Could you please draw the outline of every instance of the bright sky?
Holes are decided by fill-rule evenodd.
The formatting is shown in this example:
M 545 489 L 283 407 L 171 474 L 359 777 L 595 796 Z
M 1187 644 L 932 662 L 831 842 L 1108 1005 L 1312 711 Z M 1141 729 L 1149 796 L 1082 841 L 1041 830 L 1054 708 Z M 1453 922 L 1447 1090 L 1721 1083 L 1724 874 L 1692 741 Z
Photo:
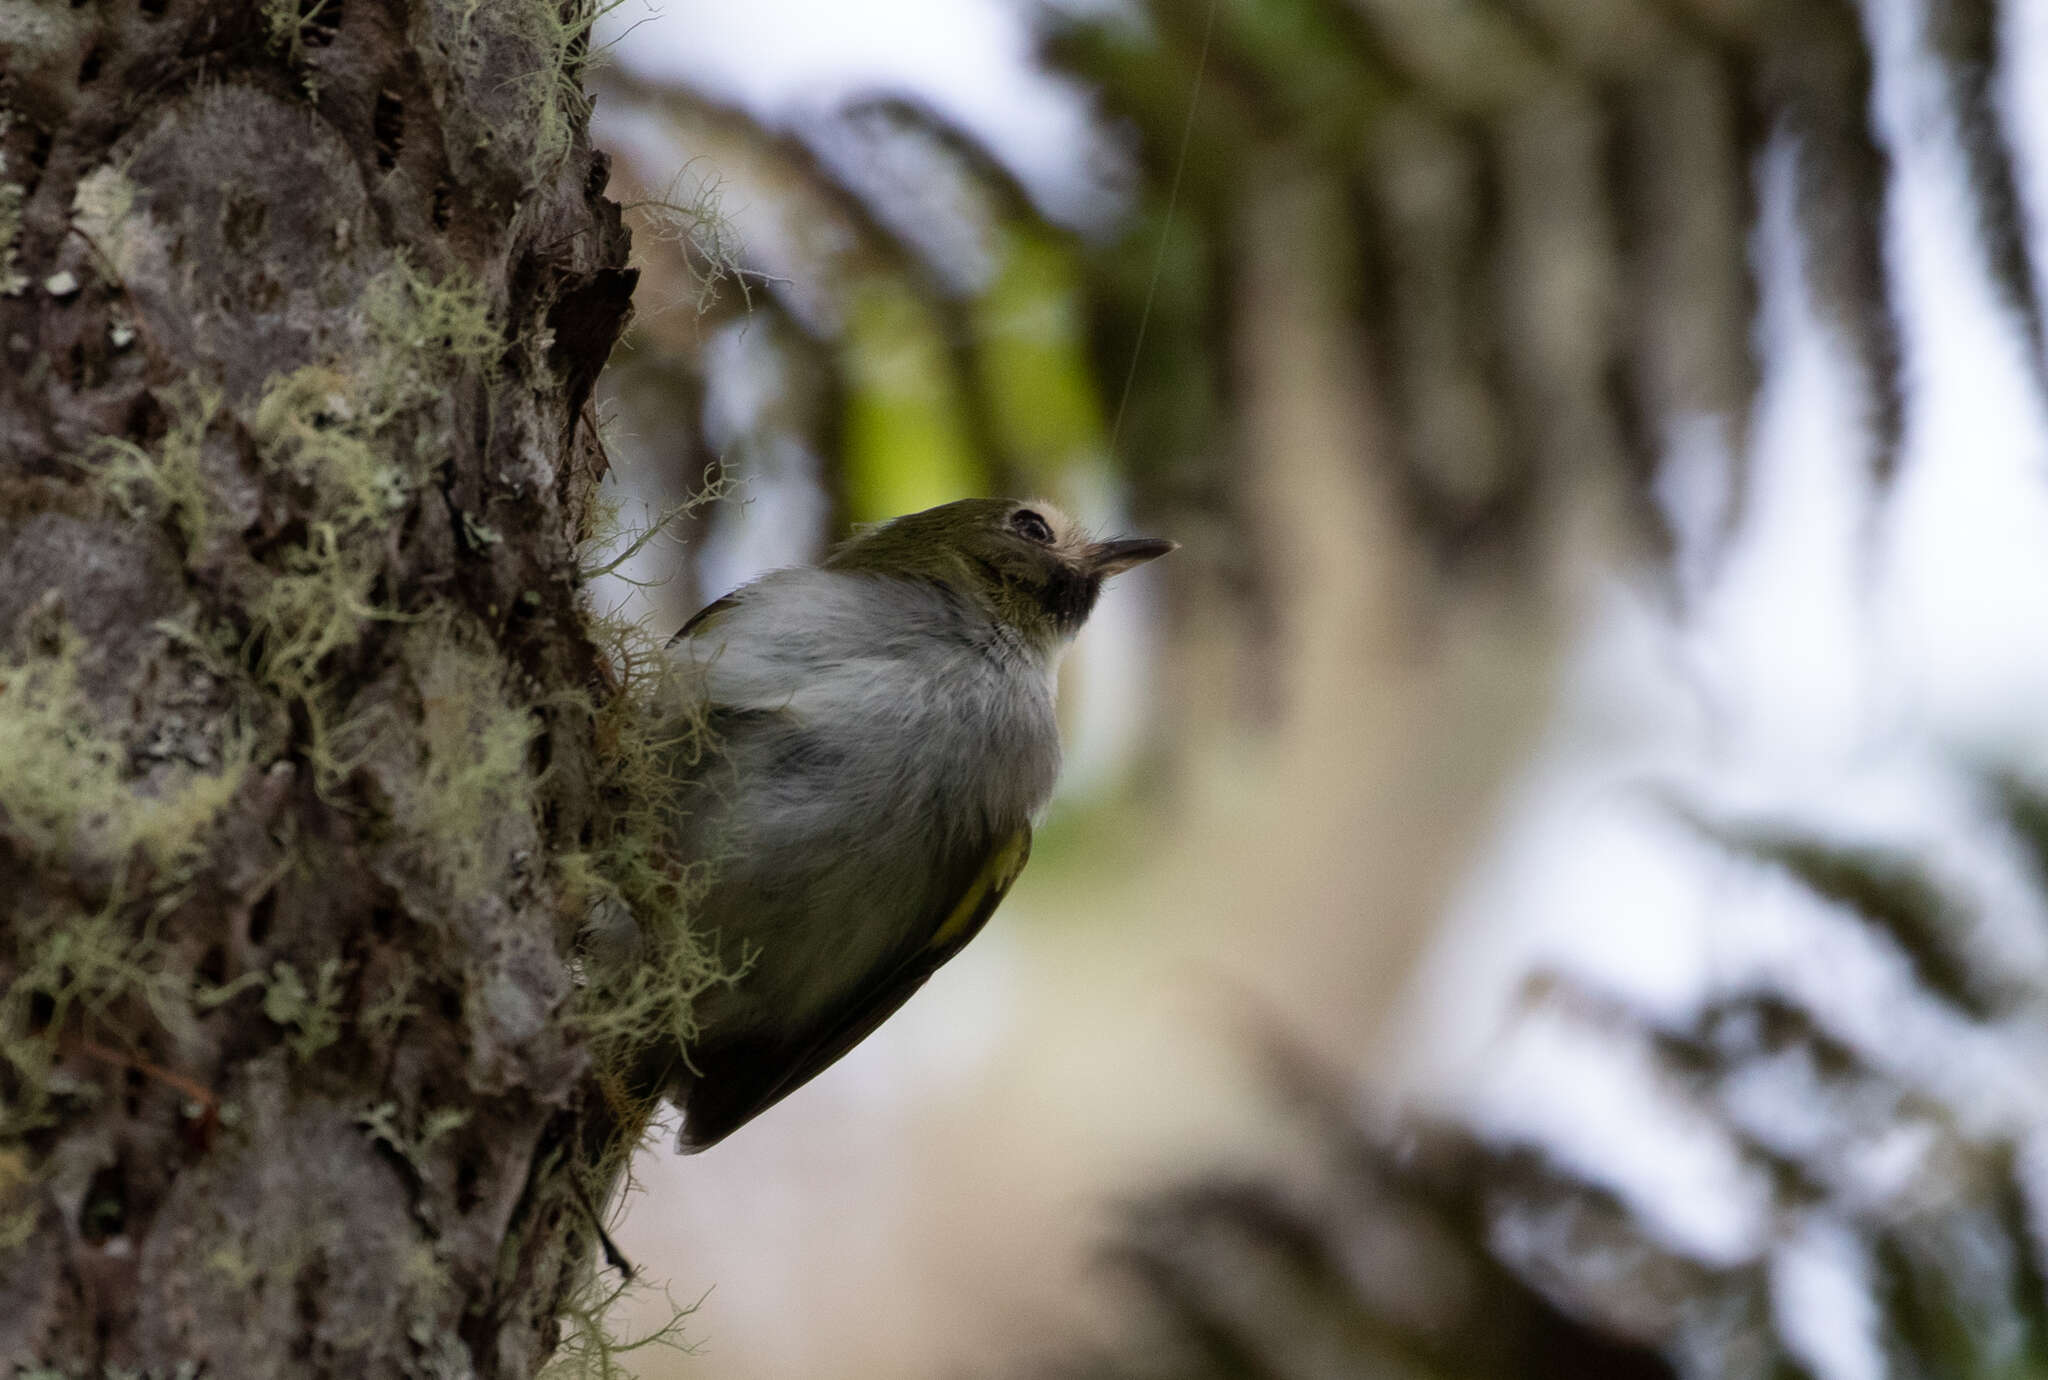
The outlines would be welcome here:
M 674 0 L 625 0 L 600 21 L 599 42 L 608 43 L 632 31 L 611 50 L 619 64 L 640 76 L 687 80 L 714 98 L 744 106 L 771 123 L 787 123 L 872 90 L 917 91 L 998 152 L 1048 211 L 1062 218 L 1084 217 L 1097 207 L 1098 176 L 1086 157 L 1096 143 L 1083 92 L 1030 64 L 1029 7 L 1018 0 Z

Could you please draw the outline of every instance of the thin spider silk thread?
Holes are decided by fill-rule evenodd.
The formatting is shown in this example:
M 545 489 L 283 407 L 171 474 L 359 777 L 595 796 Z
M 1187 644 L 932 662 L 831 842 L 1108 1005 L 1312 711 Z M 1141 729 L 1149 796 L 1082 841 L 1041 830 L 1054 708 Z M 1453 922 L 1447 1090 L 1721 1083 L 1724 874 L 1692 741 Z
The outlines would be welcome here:
M 1145 337 L 1169 245 L 1173 218 L 1188 157 L 1202 83 L 1210 51 L 1218 0 L 1208 0 L 1199 54 L 1163 219 L 1130 360 L 1113 423 L 1109 446 L 1111 457 L 1117 454 L 1122 428 L 1140 361 Z

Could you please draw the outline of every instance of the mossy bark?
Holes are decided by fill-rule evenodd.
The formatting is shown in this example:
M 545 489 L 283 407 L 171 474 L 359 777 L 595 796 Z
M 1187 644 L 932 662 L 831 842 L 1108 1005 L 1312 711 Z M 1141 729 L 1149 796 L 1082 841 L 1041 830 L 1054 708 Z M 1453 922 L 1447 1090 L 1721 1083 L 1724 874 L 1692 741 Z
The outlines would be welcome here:
M 0 0 L 0 751 L 0 1370 L 99 1376 L 530 1375 L 549 1354 L 562 1304 L 589 1263 L 592 1226 L 570 1179 L 607 1138 L 569 950 L 587 898 L 571 895 L 603 791 L 601 662 L 579 603 L 576 551 L 603 462 L 587 395 L 630 307 L 627 238 L 586 135 L 577 79 L 587 12 L 573 0 Z

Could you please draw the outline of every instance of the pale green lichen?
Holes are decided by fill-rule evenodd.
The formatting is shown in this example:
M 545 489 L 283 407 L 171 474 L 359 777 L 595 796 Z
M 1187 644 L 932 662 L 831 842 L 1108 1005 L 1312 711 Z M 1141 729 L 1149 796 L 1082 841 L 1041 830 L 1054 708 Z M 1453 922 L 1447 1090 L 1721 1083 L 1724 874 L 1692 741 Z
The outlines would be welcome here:
M 706 741 L 701 702 L 665 650 L 642 626 L 612 615 L 593 614 L 589 628 L 617 682 L 616 692 L 598 702 L 568 707 L 590 717 L 601 773 L 596 788 L 605 808 L 590 847 L 556 856 L 555 868 L 566 907 L 596 929 L 614 926 L 607 913 L 625 918 L 637 952 L 626 964 L 593 963 L 570 1016 L 592 1049 L 602 1082 L 622 1124 L 637 1134 L 654 1108 L 630 1105 L 626 1074 L 651 1043 L 683 1048 L 695 1035 L 693 1009 L 697 996 L 736 977 L 695 935 L 687 920 L 707 880 L 709 862 L 682 863 L 672 849 L 676 801 L 702 758 Z M 606 550 L 621 538 L 601 529 L 591 541 Z M 620 1159 L 631 1147 L 631 1137 L 613 1151 Z
M 529 846 L 537 807 L 530 750 L 538 725 L 530 709 L 514 691 L 510 674 L 499 656 L 457 622 L 439 619 L 408 629 L 400 650 L 417 694 L 417 721 L 409 734 L 416 753 L 400 764 L 384 764 L 379 776 L 393 828 L 429 865 L 450 899 L 460 902 L 501 884 L 507 860 L 516 846 Z M 351 723 L 341 736 L 367 755 L 392 714 L 414 712 L 387 704 Z
M 344 995 L 345 964 L 338 958 L 328 958 L 319 964 L 310 983 L 296 967 L 282 961 L 275 963 L 266 982 L 262 1008 L 267 1020 L 290 1031 L 285 1040 L 294 1057 L 304 1062 L 339 1039 L 342 1031 L 341 1005 Z
M 419 979 L 419 969 L 409 957 L 399 959 L 397 970 L 383 988 L 364 1002 L 357 1014 L 357 1024 L 365 1039 L 380 1048 L 387 1047 L 407 1020 L 418 1014 L 421 1008 L 412 998 Z
M 206 1268 L 218 1275 L 237 1292 L 247 1292 L 262 1278 L 265 1269 L 245 1252 L 239 1242 L 228 1241 L 217 1245 L 205 1255 L 203 1262 Z
M 211 765 L 156 761 L 147 772 L 136 769 L 129 747 L 102 726 L 97 707 L 81 688 L 82 641 L 65 624 L 36 635 L 34 652 L 0 661 L 0 818 L 18 848 L 106 873 L 108 894 L 96 909 L 18 898 L 7 928 L 9 980 L 0 994 L 0 1058 L 14 1073 L 11 1095 L 0 1108 L 0 1139 L 48 1123 L 52 1096 L 51 1074 L 58 1033 L 92 1022 L 115 1032 L 149 1023 L 181 1039 L 191 1030 L 190 980 L 168 962 L 156 934 L 159 920 L 182 899 L 217 821 L 236 795 L 253 762 L 253 738 L 236 728 L 219 729 L 181 748 Z
M 120 895 L 92 913 L 65 908 L 13 916 L 15 976 L 0 995 L 0 1056 L 16 1075 L 15 1095 L 0 1105 L 0 1139 L 16 1137 L 52 1121 L 49 1104 L 57 1089 L 52 1077 L 58 1033 L 92 1018 L 118 1027 L 134 1024 L 134 1018 L 120 1019 L 124 1003 L 141 1002 L 155 1022 L 180 1037 L 191 1030 L 188 979 L 167 963 L 152 918 L 138 928 L 124 911 Z
M 30 1169 L 27 1155 L 21 1149 L 0 1150 L 0 1256 L 18 1250 L 33 1238 L 42 1215 L 42 1203 L 35 1191 L 39 1176 Z
M 53 651 L 23 659 L 0 660 L 0 763 L 0 809 L 8 828 L 40 853 L 68 851 L 117 865 L 139 852 L 160 873 L 175 873 L 199 851 L 207 830 L 238 788 L 251 760 L 247 735 L 228 734 L 215 769 L 164 768 L 145 780 L 130 773 L 128 748 L 100 728 L 97 711 L 80 690 L 78 639 L 66 628 Z
M 73 223 L 93 236 L 103 247 L 106 239 L 116 237 L 134 209 L 138 188 L 114 165 L 102 165 L 83 175 L 74 189 L 72 211 Z
M 101 165 L 81 177 L 74 191 L 71 219 L 74 228 L 99 255 L 105 268 L 122 281 L 134 275 L 140 267 L 143 237 L 130 234 L 138 193 L 136 185 L 117 166 Z
M 280 554 L 268 582 L 248 598 L 248 649 L 260 679 L 275 692 L 302 706 L 309 726 L 309 755 L 323 788 L 343 777 L 351 766 L 325 662 L 357 642 L 370 621 L 400 616 L 376 598 L 387 560 L 386 535 L 390 521 L 416 499 L 433 457 L 445 450 L 435 406 L 465 367 L 491 373 L 502 350 L 502 333 L 492 320 L 488 294 L 476 277 L 460 269 L 434 279 L 401 254 L 366 286 L 359 303 L 369 348 L 354 365 L 312 364 L 271 379 L 247 423 L 265 464 L 290 476 L 310 498 L 304 541 Z M 412 420 L 410 447 L 402 425 Z
M 237 660 L 249 661 L 261 686 L 306 710 L 313 742 L 310 755 L 323 783 L 340 775 L 325 746 L 333 711 L 322 662 L 357 640 L 368 621 L 388 615 L 372 596 L 385 564 L 378 533 L 409 500 L 409 486 L 359 423 L 358 389 L 347 374 L 314 365 L 274 379 L 246 423 L 267 465 L 289 476 L 312 501 L 303 541 L 280 552 L 270 573 L 246 597 L 247 629 L 239 635 L 222 626 L 186 638 L 223 668 Z M 169 424 L 150 447 L 116 437 L 101 441 L 87 458 L 107 492 L 132 516 L 166 522 L 181 536 L 188 560 L 198 559 L 241 525 L 223 502 L 204 457 L 207 432 L 223 414 L 223 394 L 195 378 L 154 391 Z
M 633 222 L 636 251 L 650 244 L 669 244 L 688 272 L 687 306 L 700 316 L 706 315 L 719 303 L 727 283 L 737 286 L 746 308 L 752 308 L 746 251 L 724 206 L 725 188 L 719 175 L 699 169 L 694 160 L 677 172 L 660 195 L 624 204 L 620 211 Z M 657 315 L 675 303 L 663 303 L 641 309 Z
M 308 36 L 324 25 L 338 22 L 342 0 L 314 0 L 309 5 L 302 0 L 262 0 L 261 10 L 271 47 L 285 56 L 287 62 L 295 66 L 305 59 Z
M 406 475 L 377 443 L 378 434 L 402 404 L 385 390 L 366 386 L 363 380 L 329 365 L 310 365 L 269 379 L 248 423 L 266 463 L 312 491 L 312 507 L 327 521 L 349 528 L 384 523 L 407 505 L 412 486 Z
M 307 719 L 307 755 L 323 788 L 346 775 L 352 763 L 334 748 L 337 689 L 322 666 L 330 655 L 358 642 L 365 625 L 373 619 L 393 616 L 372 597 L 383 566 L 376 554 L 355 543 L 342 525 L 327 521 L 310 522 L 307 542 L 282 554 L 280 568 L 246 601 L 250 630 L 247 645 L 262 683 L 303 708 Z
M 490 375 L 504 349 L 504 334 L 493 318 L 489 294 L 483 283 L 465 269 L 455 269 L 436 280 L 400 253 L 391 267 L 370 281 L 360 304 L 371 333 L 373 372 L 361 382 L 373 403 L 385 409 L 404 407 L 438 395 L 450 376 L 471 363 Z
M 539 1380 L 632 1380 L 634 1373 L 625 1359 L 639 1353 L 664 1351 L 686 1356 L 694 1354 L 696 1348 L 684 1339 L 683 1328 L 702 1301 L 682 1306 L 664 1291 L 665 1317 L 645 1332 L 629 1337 L 614 1336 L 608 1321 L 626 1303 L 645 1291 L 633 1281 L 618 1282 L 595 1261 L 584 1265 L 562 1305 L 563 1337 L 539 1374 Z
M 471 1118 L 467 1109 L 446 1107 L 429 1110 L 421 1119 L 417 1131 L 408 1133 L 401 1124 L 399 1104 L 385 1100 L 355 1118 L 357 1125 L 374 1141 L 381 1143 L 405 1160 L 416 1165 L 425 1163 L 427 1155 L 437 1141 L 462 1128 Z
M 228 528 L 204 471 L 203 448 L 206 433 L 222 402 L 220 393 L 195 379 L 155 390 L 154 395 L 170 419 L 169 426 L 153 451 L 124 438 L 104 438 L 94 450 L 95 462 L 109 492 L 119 500 L 131 516 L 169 521 L 181 532 L 188 553 L 208 548 Z
M 273 377 L 241 419 L 265 469 L 288 478 L 304 508 L 302 539 L 275 552 L 266 575 L 242 599 L 247 623 L 242 632 L 214 631 L 220 650 L 249 664 L 262 688 L 301 709 L 307 728 L 307 755 L 324 790 L 346 775 L 352 763 L 335 747 L 340 710 L 328 660 L 359 642 L 369 623 L 400 617 L 378 595 L 387 566 L 389 526 L 426 484 L 433 457 L 445 451 L 447 389 L 468 368 L 491 374 L 504 347 L 484 285 L 464 269 L 434 277 L 401 254 L 366 284 L 357 303 L 367 348 L 343 361 L 308 365 Z M 88 458 L 113 496 L 137 516 L 152 515 L 178 529 L 190 559 L 241 524 L 222 502 L 205 464 L 205 436 L 225 407 L 221 391 L 194 379 L 155 392 L 170 422 L 163 436 L 147 448 L 125 439 L 104 440 Z M 105 180 L 88 200 L 97 215 L 124 215 L 121 186 Z
M 587 121 L 592 101 L 582 79 L 590 57 L 590 31 L 600 17 L 622 0 L 579 0 L 563 5 L 501 5 L 482 0 L 444 0 L 439 7 L 449 16 L 450 58 L 457 69 L 470 81 L 489 82 L 508 65 L 512 75 L 495 77 L 497 84 L 515 92 L 524 108 L 520 118 L 495 134 L 528 140 L 525 171 L 531 180 L 539 183 L 570 153 L 577 129 Z
M 28 281 L 26 275 L 19 271 L 18 258 L 22 209 L 25 201 L 25 188 L 8 178 L 8 161 L 4 153 L 0 153 L 0 295 L 14 296 L 24 290 Z M 0 109 L 0 136 L 4 136 L 15 118 L 11 111 Z
M 187 616 L 182 638 L 245 691 L 289 704 L 321 786 L 332 787 L 367 750 L 368 720 L 350 721 L 337 660 L 376 622 L 404 620 L 380 586 L 390 571 L 392 521 L 420 499 L 450 449 L 451 384 L 499 370 L 507 346 L 486 285 L 466 270 L 435 275 L 400 255 L 358 297 L 358 351 L 271 378 L 252 401 L 193 380 L 158 391 L 166 429 L 147 445 L 110 439 L 89 456 L 111 501 L 173 533 L 196 572 L 201 552 L 233 559 L 231 594 L 246 623 Z M 22 916 L 13 928 L 14 975 L 0 997 L 0 1050 L 41 1107 L 57 1032 L 76 1033 L 82 1012 L 106 1014 L 114 1031 L 135 1031 L 134 1002 L 176 1033 L 200 1009 L 253 990 L 295 1060 L 312 1060 L 348 1031 L 392 1038 L 413 1012 L 418 974 L 407 969 L 358 1014 L 347 1011 L 352 969 L 340 958 L 274 965 L 210 992 L 165 953 L 149 917 L 120 892 L 99 912 Z M 623 808 L 601 813 L 593 844 L 561 860 L 556 879 L 575 905 L 611 896 L 644 918 L 653 959 L 634 979 L 576 1004 L 584 1029 L 616 1049 L 654 1029 L 686 1035 L 690 997 L 720 976 L 683 923 L 696 880 L 668 857 L 666 812 L 699 726 L 645 639 L 601 621 L 622 686 L 617 695 L 568 695 L 606 743 L 599 788 Z M 399 845 L 412 838 L 453 894 L 501 882 L 506 859 L 488 821 L 507 819 L 532 834 L 543 781 L 530 752 L 542 712 L 562 711 L 561 696 L 539 706 L 480 628 L 435 616 L 374 645 L 397 662 L 418 699 L 379 702 L 373 714 L 405 713 L 396 735 L 409 755 L 374 800 Z M 193 859 L 251 762 L 246 741 L 230 740 L 216 772 L 157 769 L 140 788 L 119 745 L 97 735 L 66 656 L 0 665 L 0 798 L 9 826 L 53 847 L 147 858 L 172 873 Z M 467 21 L 513 31 L 531 43 L 535 62 L 516 85 L 533 96 L 534 120 L 518 133 L 538 167 L 565 157 L 587 104 L 578 79 L 594 5 L 492 7 L 460 0 Z M 615 1356 L 672 1340 L 685 1310 L 649 1337 L 622 1344 L 605 1337 L 601 1317 L 614 1298 L 594 1276 L 572 1304 L 571 1335 L 548 1373 L 616 1375 Z M 115 263 L 136 205 L 135 187 L 117 170 L 103 167 L 80 182 L 72 220 Z M 248 560 L 235 541 L 254 507 L 223 485 L 247 484 L 248 449 L 220 444 L 246 435 L 275 496 L 289 490 L 290 535 Z M 367 1113 L 365 1131 L 419 1156 L 460 1130 L 465 1111 L 429 1108 L 408 1128 L 386 1104 Z M 200 1263 L 254 1289 L 298 1271 L 250 1241 L 198 1251 Z M 273 40 L 297 59 L 324 6 L 263 0 Z M 0 178 L 0 278 L 10 269 L 20 191 Z M 407 1261 L 406 1275 L 422 1292 L 446 1286 L 445 1268 L 425 1246 Z M 19 1130 L 30 1103 L 20 1098 L 0 1116 L 0 1134 Z M 14 751 L 31 734 L 58 745 L 46 758 Z M 14 1219 L 0 1213 L 0 1248 Z

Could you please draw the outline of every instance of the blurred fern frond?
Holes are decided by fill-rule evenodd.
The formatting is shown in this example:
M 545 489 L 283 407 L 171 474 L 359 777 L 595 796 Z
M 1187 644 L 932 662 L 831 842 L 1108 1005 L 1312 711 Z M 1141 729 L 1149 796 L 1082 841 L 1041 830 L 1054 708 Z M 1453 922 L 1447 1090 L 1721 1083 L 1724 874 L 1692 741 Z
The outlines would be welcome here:
M 1462 1121 L 1360 1109 L 1356 1086 L 1299 1048 L 1272 1041 L 1274 1115 L 1298 1123 L 1305 1149 L 1265 1176 L 1221 1172 L 1146 1196 L 1124 1213 L 1103 1258 L 1129 1303 L 1126 1333 L 1080 1358 L 1052 1357 L 1024 1374 L 1122 1380 L 1161 1376 L 1682 1376 L 1716 1380 L 1841 1374 L 1814 1364 L 1815 1337 L 1859 1339 L 1890 1375 L 1942 1380 L 2048 1375 L 2048 1281 L 2043 1278 L 2041 1136 L 2048 1075 L 2031 1073 L 1987 1099 L 1983 1078 L 1959 1076 L 1872 1031 L 1848 1032 L 1823 997 L 1745 978 L 1678 1020 L 1559 971 L 1526 983 L 1526 1017 L 1565 1022 L 1643 1055 L 1667 1107 L 1643 1106 L 1646 1120 L 1678 1108 L 1726 1141 L 1759 1197 L 1755 1238 L 1733 1254 L 1710 1255 L 1672 1235 L 1656 1206 L 1544 1142 Z M 2021 1070 L 2043 1043 L 2048 971 L 1998 952 L 1973 899 L 1906 846 L 1839 842 L 1776 823 L 1694 821 L 1737 867 L 1778 875 L 1908 979 L 1886 1022 L 1910 1032 L 1922 1014 L 1948 1027 L 1955 1053 L 2002 1047 Z M 2016 851 L 2038 863 L 2043 807 L 2032 788 L 1999 777 L 1987 794 Z M 1817 1322 L 1796 1282 L 1819 1252 L 1862 1303 Z

